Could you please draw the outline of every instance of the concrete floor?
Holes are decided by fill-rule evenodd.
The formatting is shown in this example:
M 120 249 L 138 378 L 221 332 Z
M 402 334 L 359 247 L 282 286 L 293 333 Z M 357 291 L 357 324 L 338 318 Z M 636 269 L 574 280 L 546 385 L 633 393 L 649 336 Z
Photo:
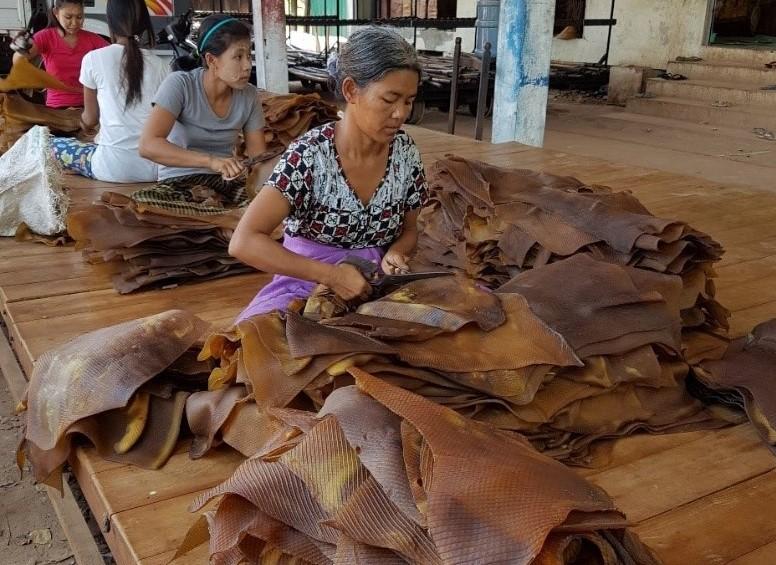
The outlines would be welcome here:
M 776 142 L 759 139 L 749 129 L 712 126 L 708 124 L 677 121 L 631 113 L 622 108 L 603 104 L 579 103 L 557 100 L 551 94 L 545 138 L 545 148 L 553 150 L 700 177 L 722 183 L 743 184 L 776 191 Z M 420 126 L 440 131 L 447 131 L 447 114 L 428 109 Z M 473 137 L 474 119 L 462 108 L 457 116 L 456 135 Z M 486 119 L 483 140 L 489 140 L 491 121 Z

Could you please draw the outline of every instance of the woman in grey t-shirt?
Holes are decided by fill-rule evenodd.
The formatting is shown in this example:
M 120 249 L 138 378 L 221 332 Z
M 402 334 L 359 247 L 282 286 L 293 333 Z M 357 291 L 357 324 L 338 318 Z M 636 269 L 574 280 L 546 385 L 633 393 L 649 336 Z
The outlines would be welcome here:
M 228 197 L 232 205 L 244 204 L 244 181 L 230 181 L 245 172 L 242 161 L 234 156 L 241 132 L 245 138 L 245 157 L 250 158 L 263 154 L 266 149 L 263 131 L 264 119 L 256 88 L 249 83 L 252 65 L 250 30 L 244 22 L 222 15 L 212 15 L 204 20 L 200 29 L 198 50 L 204 67 L 188 72 L 174 72 L 162 83 L 153 100 L 153 108 L 141 135 L 139 149 L 141 156 L 160 164 L 159 175 L 162 187 L 186 188 L 195 185 L 205 185 Z

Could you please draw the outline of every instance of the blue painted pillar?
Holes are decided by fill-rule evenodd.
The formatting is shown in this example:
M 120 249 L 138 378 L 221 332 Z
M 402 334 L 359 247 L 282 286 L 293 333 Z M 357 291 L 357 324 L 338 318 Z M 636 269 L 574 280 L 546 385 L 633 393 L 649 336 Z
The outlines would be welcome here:
M 555 6 L 555 0 L 501 0 L 498 35 L 497 68 L 494 98 L 492 141 L 496 143 L 514 141 L 538 147 L 543 144 L 549 81 L 549 76 Z
M 280 94 L 289 92 L 285 26 L 285 5 L 284 0 L 252 0 L 252 7 L 254 28 L 255 55 L 258 87 Z

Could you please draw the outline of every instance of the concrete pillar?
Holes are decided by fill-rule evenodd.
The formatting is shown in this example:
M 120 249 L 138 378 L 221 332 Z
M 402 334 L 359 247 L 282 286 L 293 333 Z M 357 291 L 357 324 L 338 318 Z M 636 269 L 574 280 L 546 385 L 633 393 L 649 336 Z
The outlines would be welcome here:
M 499 25 L 492 137 L 494 143 L 514 141 L 538 147 L 543 144 L 548 92 L 555 0 L 501 0 Z
M 285 24 L 285 8 L 283 0 L 252 0 L 252 8 L 254 27 L 255 51 L 258 87 L 277 93 L 285 93 L 289 92 Z

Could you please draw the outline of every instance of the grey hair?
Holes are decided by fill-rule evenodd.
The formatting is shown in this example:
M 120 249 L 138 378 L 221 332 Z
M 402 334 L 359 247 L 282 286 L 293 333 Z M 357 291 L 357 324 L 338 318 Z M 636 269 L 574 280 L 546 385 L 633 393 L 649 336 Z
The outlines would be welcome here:
M 422 70 L 414 47 L 395 31 L 384 27 L 371 26 L 360 29 L 351 35 L 346 43 L 341 47 L 339 55 L 329 60 L 327 67 L 332 80 L 334 90 L 339 98 L 343 98 L 342 87 L 345 78 L 350 77 L 361 89 L 384 78 L 389 72 L 403 69 L 417 72 L 419 80 L 421 78 Z

